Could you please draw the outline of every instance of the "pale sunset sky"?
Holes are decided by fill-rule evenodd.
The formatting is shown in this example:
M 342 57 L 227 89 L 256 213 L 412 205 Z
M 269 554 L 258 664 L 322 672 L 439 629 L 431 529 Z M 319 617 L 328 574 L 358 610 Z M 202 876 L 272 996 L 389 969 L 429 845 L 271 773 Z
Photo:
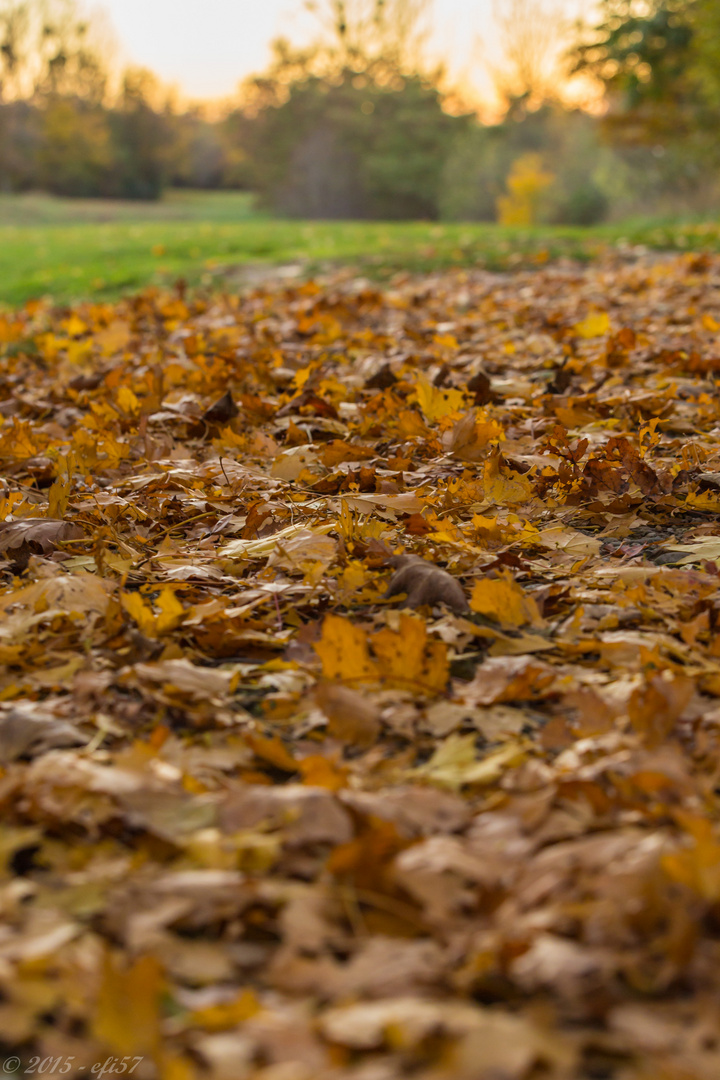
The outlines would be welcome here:
M 212 99 L 232 96 L 242 78 L 263 69 L 269 58 L 269 42 L 281 35 L 300 45 L 313 37 L 318 23 L 304 11 L 302 0 L 101 0 L 92 5 L 107 13 L 120 48 L 121 60 L 150 68 L 165 82 L 175 86 L 190 99 Z M 499 36 L 493 17 L 493 0 L 434 0 L 431 16 L 433 30 L 428 49 L 430 56 L 446 61 L 454 79 L 474 88 L 479 97 L 492 97 L 492 82 L 487 66 L 502 63 Z M 569 19 L 590 13 L 594 0 L 544 0 L 548 12 L 562 10 Z

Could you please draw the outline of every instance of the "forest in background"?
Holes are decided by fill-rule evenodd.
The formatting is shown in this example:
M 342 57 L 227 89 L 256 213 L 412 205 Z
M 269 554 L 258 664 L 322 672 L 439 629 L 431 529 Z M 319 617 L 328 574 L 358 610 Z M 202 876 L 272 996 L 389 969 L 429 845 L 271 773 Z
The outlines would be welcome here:
M 445 72 L 422 60 L 427 0 L 329 0 L 319 9 L 321 32 L 316 44 L 303 50 L 278 40 L 268 70 L 244 83 L 235 101 L 223 108 L 183 107 L 148 70 L 130 69 L 116 76 L 99 36 L 71 0 L 0 0 L 0 192 L 40 190 L 64 196 L 158 199 L 167 187 L 254 191 L 260 206 L 287 217 L 392 220 L 498 221 L 510 225 L 554 224 L 587 225 L 640 212 L 672 215 L 713 212 L 718 204 L 716 140 L 708 137 L 720 117 L 720 13 L 712 0 L 602 0 L 597 26 L 575 27 L 555 67 L 548 69 L 548 53 L 558 48 L 539 0 L 509 0 L 501 6 L 507 68 L 501 79 L 505 114 L 488 124 L 450 86 Z M 573 71 L 604 89 L 605 110 L 590 112 L 564 104 L 559 87 Z

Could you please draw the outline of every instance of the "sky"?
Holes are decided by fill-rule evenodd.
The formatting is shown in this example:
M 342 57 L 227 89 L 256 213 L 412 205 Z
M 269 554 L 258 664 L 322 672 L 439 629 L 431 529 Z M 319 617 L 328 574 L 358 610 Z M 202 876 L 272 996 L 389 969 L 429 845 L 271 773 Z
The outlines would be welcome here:
M 315 22 L 303 9 L 303 0 L 102 0 L 94 5 L 108 15 L 123 61 L 150 68 L 166 83 L 176 86 L 185 97 L 195 100 L 232 97 L 243 77 L 262 70 L 268 61 L 270 41 L 282 35 L 299 44 L 308 40 Z M 487 61 L 497 64 L 501 52 L 499 34 L 493 19 L 493 0 L 434 0 L 433 33 L 429 45 L 432 56 L 446 60 L 454 78 L 467 86 L 473 86 L 481 97 L 492 93 Z M 562 6 L 571 17 L 587 10 L 593 0 L 547 0 L 549 10 Z

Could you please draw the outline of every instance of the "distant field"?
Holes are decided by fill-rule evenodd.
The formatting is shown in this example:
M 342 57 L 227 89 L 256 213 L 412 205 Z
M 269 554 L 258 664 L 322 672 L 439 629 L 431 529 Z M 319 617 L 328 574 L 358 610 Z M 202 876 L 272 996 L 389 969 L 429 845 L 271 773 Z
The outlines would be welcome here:
M 613 244 L 672 250 L 720 250 L 720 223 L 687 223 L 635 222 L 589 229 L 565 228 L 514 229 L 482 224 L 330 222 L 300 222 L 275 219 L 253 210 L 251 197 L 243 193 L 170 192 L 161 202 L 145 204 L 102 200 L 65 200 L 42 195 L 0 196 L 0 303 L 17 306 L 32 297 L 47 296 L 60 303 L 82 298 L 109 299 L 150 284 L 168 284 L 182 277 L 191 285 L 237 286 L 254 279 L 266 267 L 277 265 L 312 272 L 343 263 L 356 265 L 376 277 L 400 270 L 427 270 L 455 265 L 500 268 L 543 262 L 564 255 L 588 261 Z

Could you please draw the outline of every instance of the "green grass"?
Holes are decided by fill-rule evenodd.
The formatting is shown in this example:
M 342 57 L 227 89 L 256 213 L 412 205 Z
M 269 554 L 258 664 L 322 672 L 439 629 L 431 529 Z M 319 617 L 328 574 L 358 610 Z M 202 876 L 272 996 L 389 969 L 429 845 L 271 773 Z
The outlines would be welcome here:
M 342 263 L 355 265 L 376 277 L 400 270 L 427 270 L 458 266 L 484 266 L 494 269 L 540 263 L 563 255 L 588 260 L 614 244 L 672 250 L 720 250 L 720 223 L 638 221 L 589 229 L 549 228 L 520 229 L 480 224 L 329 222 L 301 222 L 276 219 L 253 211 L 251 198 L 243 193 L 170 192 L 161 202 L 148 204 L 94 200 L 65 200 L 42 195 L 0 196 L 0 302 L 14 307 L 33 297 L 47 296 L 59 303 L 86 298 L 106 300 L 150 284 L 168 284 L 183 276 L 191 285 L 236 286 L 251 280 L 261 267 L 292 264 L 311 272 Z

